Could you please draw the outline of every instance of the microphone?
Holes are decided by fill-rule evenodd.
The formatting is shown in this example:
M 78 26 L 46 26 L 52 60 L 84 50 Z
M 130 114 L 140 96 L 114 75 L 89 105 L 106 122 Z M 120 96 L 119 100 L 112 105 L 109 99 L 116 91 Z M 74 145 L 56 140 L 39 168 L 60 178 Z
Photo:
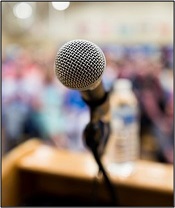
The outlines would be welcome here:
M 79 90 L 83 99 L 91 109 L 91 122 L 97 122 L 98 120 L 102 120 L 109 123 L 109 108 L 108 93 L 104 91 L 104 87 L 101 81 L 102 75 L 106 67 L 106 60 L 104 55 L 101 49 L 95 44 L 89 41 L 85 40 L 81 40 L 77 39 L 79 40 L 74 40 L 70 41 L 65 44 L 58 50 L 55 61 L 55 72 L 58 79 L 63 85 L 71 89 Z
M 109 109 L 109 104 L 108 93 L 104 91 L 104 87 L 101 81 L 101 78 L 106 66 L 106 62 L 105 57 L 102 51 L 98 46 L 91 42 L 86 40 L 73 40 L 68 42 L 61 47 L 57 53 L 55 61 L 55 72 L 57 77 L 63 85 L 69 88 L 79 90 L 84 100 L 90 108 L 90 121 L 87 125 L 83 133 L 84 138 L 87 146 L 90 148 L 99 167 L 99 171 L 103 173 L 106 183 L 106 184 L 109 189 L 114 205 L 115 205 L 117 200 L 114 189 L 111 183 L 100 159 L 100 158 L 104 152 L 105 148 L 110 132 L 110 127 L 109 122 L 110 118 Z

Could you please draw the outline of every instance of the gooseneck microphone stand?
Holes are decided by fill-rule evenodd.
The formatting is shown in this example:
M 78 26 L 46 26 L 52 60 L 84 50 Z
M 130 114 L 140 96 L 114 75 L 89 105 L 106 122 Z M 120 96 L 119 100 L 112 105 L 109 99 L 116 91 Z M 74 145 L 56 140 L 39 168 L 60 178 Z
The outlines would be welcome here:
M 114 188 L 103 165 L 101 161 L 101 156 L 103 155 L 105 147 L 109 137 L 110 133 L 110 128 L 109 121 L 107 122 L 102 121 L 101 116 L 103 114 L 102 111 L 107 108 L 106 107 L 106 102 L 105 102 L 98 106 L 91 103 L 88 103 L 85 101 L 88 105 L 90 108 L 90 121 L 85 128 L 83 134 L 84 141 L 87 146 L 91 151 L 97 163 L 99 168 L 99 172 L 102 172 L 103 176 L 104 176 L 105 182 L 110 194 L 112 201 L 112 205 L 115 206 L 119 205 L 117 196 Z M 106 99 L 108 99 L 108 96 L 106 96 Z

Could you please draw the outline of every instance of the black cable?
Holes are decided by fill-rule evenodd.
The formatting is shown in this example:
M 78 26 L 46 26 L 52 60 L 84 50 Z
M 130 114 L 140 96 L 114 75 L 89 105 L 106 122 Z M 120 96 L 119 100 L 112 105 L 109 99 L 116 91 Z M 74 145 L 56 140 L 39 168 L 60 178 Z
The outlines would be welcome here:
M 109 129 L 108 127 L 109 125 L 102 122 L 103 121 L 99 121 L 95 123 L 91 122 L 89 122 L 84 130 L 83 135 L 84 140 L 86 144 L 92 152 L 95 159 L 99 167 L 99 171 L 102 172 L 103 175 L 108 189 L 112 199 L 112 204 L 116 206 L 119 205 L 119 201 L 116 195 L 115 190 L 113 186 L 108 177 L 107 173 L 104 168 L 100 158 L 101 158 L 102 154 L 103 154 L 105 145 L 107 141 L 106 141 L 109 134 Z M 105 131 L 105 129 L 107 130 L 108 128 L 108 131 Z
M 91 149 L 92 152 L 97 163 L 99 167 L 99 169 L 103 174 L 106 184 L 107 187 L 110 193 L 110 195 L 112 199 L 112 205 L 117 206 L 119 205 L 119 201 L 117 196 L 115 192 L 115 190 L 112 184 L 109 179 L 106 170 L 105 172 L 105 168 L 104 168 L 99 156 L 96 150 L 95 149 Z

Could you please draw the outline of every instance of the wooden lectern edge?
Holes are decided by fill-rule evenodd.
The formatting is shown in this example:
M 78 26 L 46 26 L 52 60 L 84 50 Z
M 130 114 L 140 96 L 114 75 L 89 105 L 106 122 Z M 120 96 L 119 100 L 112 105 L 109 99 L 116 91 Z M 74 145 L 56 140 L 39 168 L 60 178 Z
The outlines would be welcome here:
M 59 150 L 53 147 L 48 146 L 40 143 L 40 147 L 35 151 L 32 152 L 27 156 L 18 161 L 17 165 L 19 169 L 27 170 L 32 172 L 45 173 L 65 177 L 76 178 L 74 179 L 92 180 L 96 177 L 98 172 L 98 168 L 96 163 L 93 157 L 89 152 L 83 153 L 79 152 L 75 152 L 68 150 Z M 172 194 L 173 190 L 173 166 L 168 164 L 164 164 L 152 161 L 138 160 L 136 163 L 135 173 L 128 177 L 119 177 L 109 172 L 109 176 L 114 184 L 124 187 L 132 187 L 140 189 L 150 190 L 154 190 L 158 192 L 164 192 Z M 46 152 L 46 161 L 43 163 L 44 156 L 38 158 L 36 152 L 42 150 L 41 153 Z M 167 177 L 168 177 L 166 181 L 161 181 Z M 99 178 L 99 182 L 103 180 L 102 178 Z M 59 163 L 63 160 L 63 164 Z M 86 167 L 87 163 L 89 167 Z M 59 165 L 55 164 L 58 162 Z
M 2 162 L 2 192 L 4 189 L 4 193 L 2 193 L 2 203 L 5 205 L 12 205 L 19 204 L 18 193 L 13 194 L 16 189 L 17 189 L 18 185 L 18 181 L 15 182 L 16 175 L 13 175 L 12 172 L 19 171 L 20 169 L 29 170 L 30 172 L 30 164 L 28 167 L 25 163 L 26 159 L 31 157 L 40 149 L 46 146 L 44 143 L 37 138 L 31 138 L 31 139 L 23 143 L 11 151 L 5 156 L 3 157 Z M 143 169 L 151 167 L 154 169 L 158 168 L 157 171 L 161 170 L 165 168 L 168 175 L 171 179 L 167 178 L 169 181 L 167 187 L 163 187 L 163 184 L 167 184 L 165 179 L 165 183 L 158 184 L 155 188 L 154 186 L 148 187 L 147 183 L 144 188 L 143 186 L 144 179 L 141 183 L 134 184 L 134 181 L 132 181 L 132 176 L 128 179 L 119 180 L 112 175 L 111 176 L 112 181 L 117 185 L 124 187 L 133 187 L 139 190 L 144 190 L 156 191 L 156 193 L 163 193 L 163 196 L 173 197 L 173 185 L 174 184 L 170 185 L 172 180 L 173 184 L 173 166 L 171 165 L 166 165 L 159 163 L 147 161 L 141 161 L 137 162 L 140 169 L 141 167 L 143 173 Z M 60 151 L 52 147 L 48 148 L 55 153 L 53 155 L 58 155 L 60 156 L 63 152 L 63 159 L 68 157 L 73 156 L 72 160 L 74 161 L 78 154 L 73 154 L 69 151 Z M 64 175 L 67 177 L 78 177 L 85 173 L 84 178 L 91 180 L 95 175 L 95 170 L 91 172 L 89 176 L 82 167 L 82 173 L 76 172 L 78 174 L 72 175 Z M 68 163 L 64 171 L 64 166 L 59 167 L 58 170 L 53 168 L 50 172 L 51 174 L 55 174 L 58 176 L 63 176 L 69 168 L 69 164 Z M 87 161 L 86 159 L 92 158 L 90 154 L 83 154 L 81 161 L 81 164 Z M 40 170 L 37 167 L 37 163 L 36 165 L 34 161 L 33 171 L 42 171 L 47 172 L 46 168 L 42 169 L 42 165 Z M 13 179 L 9 180 L 9 175 Z M 8 202 L 10 198 L 11 203 Z M 96 162 L 92 160 L 92 162 Z M 62 170 L 63 168 L 63 172 L 61 172 Z M 15 191 L 18 192 L 20 191 Z
M 54 152 L 52 156 L 57 156 L 59 155 L 63 157 L 66 161 L 70 157 L 75 157 L 71 159 L 73 161 L 77 159 L 75 158 L 82 157 L 82 159 L 80 165 L 83 165 L 81 164 L 90 160 L 90 165 L 93 169 L 90 174 L 86 173 L 86 170 L 82 169 L 82 174 L 75 174 L 75 175 L 71 173 L 71 177 L 81 177 L 85 179 L 89 179 L 95 177 L 98 171 L 98 168 L 95 162 L 95 159 L 93 162 L 93 158 L 89 152 L 85 153 L 76 152 L 72 152 L 68 150 L 59 150 L 53 147 L 50 147 L 45 144 L 40 140 L 37 138 L 31 138 L 31 139 L 21 144 L 15 148 L 2 158 L 2 181 L 5 176 L 7 172 L 9 172 L 10 167 L 15 166 L 19 169 L 24 169 L 32 171 L 32 170 L 38 172 L 46 172 L 58 175 L 62 175 L 65 174 L 65 176 L 69 177 L 66 172 L 61 172 L 59 168 L 58 170 L 55 168 L 47 170 L 45 166 L 40 165 L 42 166 L 37 167 L 37 164 L 33 163 L 33 160 L 31 166 L 26 164 L 27 158 L 27 157 L 30 158 L 35 151 L 46 146 L 49 149 Z M 155 165 L 155 169 L 162 170 L 165 166 L 167 170 L 173 171 L 173 166 L 168 164 L 163 164 L 156 162 L 141 160 L 137 161 L 137 165 L 139 169 L 143 169 L 150 168 L 150 172 L 153 168 Z M 136 181 L 132 181 L 132 176 L 127 178 L 119 178 L 112 174 L 109 174 L 111 180 L 115 183 L 121 184 L 123 186 L 133 186 L 135 182 Z M 163 190 L 161 191 L 165 191 L 169 192 L 173 191 L 173 185 L 172 187 L 172 191 L 169 187 L 167 190 L 165 186 Z M 142 184 L 137 183 L 138 189 Z M 67 168 L 72 165 L 71 164 L 67 164 Z M 173 173 L 172 176 L 173 178 Z
M 33 138 L 23 143 L 16 147 L 8 153 L 2 157 L 2 181 L 6 174 L 12 166 L 16 166 L 16 165 L 19 160 L 27 155 L 33 151 L 35 151 L 42 143 L 39 139 L 35 138 Z
M 34 151 L 41 145 L 41 141 L 40 140 L 36 138 L 32 138 L 16 147 L 12 150 L 2 157 L 2 173 L 1 177 L 2 185 L 2 194 L 1 196 L 2 206 L 16 206 L 20 205 L 21 201 L 20 183 L 19 172 L 17 165 L 20 160 L 29 154 L 33 151 Z

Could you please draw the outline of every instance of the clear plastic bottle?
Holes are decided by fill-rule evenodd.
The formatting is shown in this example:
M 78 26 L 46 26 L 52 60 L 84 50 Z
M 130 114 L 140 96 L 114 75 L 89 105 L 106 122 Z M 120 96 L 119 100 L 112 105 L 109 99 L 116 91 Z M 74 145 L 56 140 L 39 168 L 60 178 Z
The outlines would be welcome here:
M 107 144 L 105 158 L 107 169 L 111 172 L 120 176 L 126 177 L 130 175 L 134 171 L 135 162 L 139 157 L 140 150 L 139 133 L 139 110 L 137 100 L 132 90 L 132 84 L 130 80 L 126 79 L 118 79 L 114 85 L 114 89 L 112 94 L 110 98 L 111 116 L 111 135 Z

